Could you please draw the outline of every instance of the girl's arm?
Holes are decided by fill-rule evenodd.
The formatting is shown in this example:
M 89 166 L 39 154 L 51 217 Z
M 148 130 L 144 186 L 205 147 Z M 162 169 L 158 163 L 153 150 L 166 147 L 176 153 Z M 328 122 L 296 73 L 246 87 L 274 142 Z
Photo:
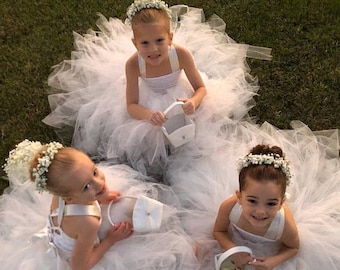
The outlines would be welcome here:
M 282 246 L 277 255 L 269 257 L 256 257 L 257 262 L 252 262 L 249 264 L 256 266 L 261 267 L 261 269 L 272 269 L 276 266 L 291 258 L 297 254 L 299 247 L 299 239 L 298 232 L 293 215 L 287 206 L 283 205 L 285 212 L 285 221 L 284 230 L 281 238 Z
M 223 249 L 224 250 L 228 250 L 237 245 L 231 240 L 231 236 L 228 230 L 230 223 L 229 215 L 233 207 L 237 201 L 236 195 L 233 196 L 224 201 L 221 205 L 216 219 L 213 233 L 215 238 Z M 232 256 L 234 262 L 237 267 L 241 268 L 248 264 L 248 263 L 254 259 L 247 253 L 237 253 Z
M 183 109 L 186 114 L 190 114 L 194 113 L 201 103 L 206 94 L 206 88 L 202 79 L 197 69 L 192 56 L 190 52 L 186 49 L 178 45 L 174 45 L 178 56 L 180 66 L 184 71 L 188 79 L 194 90 L 194 95 L 190 99 L 186 100 L 186 104 L 183 105 Z
M 78 231 L 76 242 L 74 246 L 70 263 L 72 270 L 84 270 L 91 269 L 104 255 L 115 243 L 128 237 L 132 234 L 131 224 L 124 222 L 117 225 L 111 227 L 107 235 L 98 245 L 94 246 L 95 240 L 97 239 L 97 235 L 99 227 L 99 221 L 96 217 L 90 216 L 81 216 L 76 220 Z
M 140 105 L 139 104 L 139 89 L 138 80 L 139 74 L 138 57 L 136 52 L 134 55 L 130 57 L 126 63 L 125 69 L 126 75 L 126 96 L 127 110 L 130 115 L 135 119 L 140 120 L 145 120 L 149 121 L 152 125 L 162 125 L 166 120 L 165 115 L 161 112 L 154 112 Z
M 215 222 L 213 234 L 215 239 L 217 240 L 219 244 L 223 249 L 223 250 L 227 250 L 235 246 L 237 246 L 232 241 L 229 233 L 228 230 L 230 224 L 229 215 L 233 207 L 237 201 L 236 195 L 234 195 L 224 201 L 223 201 L 219 209 L 217 217 Z

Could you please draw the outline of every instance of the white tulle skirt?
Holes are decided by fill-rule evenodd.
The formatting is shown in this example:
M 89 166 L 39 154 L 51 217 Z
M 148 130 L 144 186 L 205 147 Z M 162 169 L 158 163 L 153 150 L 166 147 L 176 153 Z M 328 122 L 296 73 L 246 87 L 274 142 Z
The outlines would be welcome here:
M 238 174 L 236 168 L 236 160 L 245 155 L 257 144 L 280 145 L 290 162 L 293 175 L 292 183 L 288 188 L 289 197 L 287 203 L 294 215 L 300 235 L 300 249 L 297 255 L 276 269 L 340 269 L 340 191 L 339 130 L 313 132 L 303 123 L 294 121 L 290 130 L 280 130 L 268 123 L 259 126 L 246 119 L 247 112 L 254 105 L 253 98 L 258 90 L 257 81 L 250 76 L 248 67 L 245 61 L 246 57 L 269 59 L 270 50 L 236 43 L 224 32 L 224 22 L 215 16 L 204 23 L 202 9 L 175 6 L 173 19 L 174 42 L 189 49 L 206 85 L 208 93 L 199 109 L 193 116 L 196 128 L 196 135 L 194 140 L 178 148 L 167 149 L 160 129 L 145 122 L 131 119 L 125 109 L 125 78 L 124 71 L 125 61 L 135 50 L 131 41 L 132 33 L 130 28 L 118 19 L 106 19 L 100 15 L 97 25 L 100 31 L 90 31 L 85 35 L 74 34 L 76 50 L 72 54 L 72 58 L 56 66 L 48 81 L 56 93 L 49 95 L 51 113 L 43 121 L 54 127 L 65 140 L 72 139 L 72 144 L 93 156 L 118 160 L 126 154 L 130 164 L 143 173 L 149 170 L 149 154 L 162 162 L 163 180 L 172 187 L 163 191 L 157 183 L 149 192 L 154 192 L 169 205 L 169 212 L 174 211 L 179 219 L 169 219 L 161 233 L 144 236 L 134 236 L 116 245 L 98 265 L 98 269 L 140 269 L 161 269 L 159 265 L 164 265 L 164 269 L 214 269 L 214 255 L 222 251 L 212 236 L 213 226 L 220 203 L 238 189 Z M 29 265 L 46 261 L 44 246 L 33 247 L 29 239 L 45 222 L 47 203 L 41 203 L 42 198 L 35 195 L 21 195 L 19 189 L 15 188 L 1 197 L 1 245 L 10 247 L 3 255 L 4 265 L 15 266 L 4 269 L 18 269 L 18 262 Z M 155 95 L 145 86 L 141 85 L 141 91 L 151 99 L 145 100 L 149 106 L 164 109 L 180 92 L 185 82 L 184 78 L 164 100 Z M 32 250 L 39 251 L 35 258 L 43 258 L 35 263 L 31 256 Z M 127 179 L 123 190 L 132 192 Z M 146 183 L 135 183 L 138 192 L 147 192 L 138 190 Z M 125 174 L 126 167 L 113 172 Z M 199 266 L 192 251 L 194 246 Z M 144 143 L 147 136 L 151 143 Z M 113 148 L 111 138 L 116 140 Z
M 131 27 L 116 19 L 106 19 L 101 14 L 97 24 L 100 31 L 90 31 L 84 35 L 74 34 L 74 42 L 76 50 L 72 52 L 72 57 L 56 66 L 48 79 L 48 83 L 56 93 L 49 95 L 51 112 L 43 121 L 47 124 L 53 126 L 63 139 L 67 141 L 72 137 L 72 145 L 86 152 L 92 156 L 126 161 L 136 169 L 144 173 L 158 173 L 167 167 L 168 143 L 160 128 L 153 126 L 147 122 L 134 120 L 127 114 L 125 96 L 125 62 L 136 50 L 131 41 L 132 33 Z M 205 83 L 208 93 L 200 107 L 192 117 L 196 126 L 196 137 L 218 136 L 226 123 L 240 120 L 255 103 L 251 101 L 258 89 L 256 80 L 250 76 L 248 67 L 245 60 L 247 56 L 265 59 L 270 59 L 270 49 L 238 44 L 224 32 L 224 22 L 216 16 L 205 22 L 203 10 L 184 6 L 173 6 L 172 28 L 174 32 L 174 43 L 186 47 L 192 54 L 198 69 Z M 167 89 L 166 93 L 157 93 L 140 81 L 140 104 L 154 110 L 164 110 L 178 98 L 188 97 L 192 96 L 192 89 L 187 79 L 183 73 L 175 87 Z
M 102 163 L 98 166 L 103 170 L 109 189 L 120 191 L 123 195 L 137 197 L 143 195 L 164 202 L 161 228 L 148 233 L 135 233 L 130 237 L 115 244 L 105 255 L 93 269 L 198 269 L 199 265 L 195 253 L 195 243 L 183 229 L 180 218 L 184 210 L 180 210 L 179 200 L 170 187 L 145 181 L 149 179 L 125 165 L 110 165 Z M 0 199 L 0 215 L 1 219 L 0 228 L 0 242 L 3 249 L 1 256 L 1 269 L 30 269 L 35 270 L 52 269 L 68 269 L 66 262 L 58 260 L 54 250 L 49 247 L 47 235 L 41 232 L 47 223 L 51 198 L 50 194 L 40 194 L 34 190 L 34 184 L 28 182 L 21 186 L 12 187 L 7 189 Z M 99 233 L 100 238 L 104 237 L 109 227 L 107 207 L 102 206 L 102 221 Z M 58 263 L 64 267 L 58 268 Z
M 300 239 L 300 249 L 296 256 L 275 269 L 338 269 L 340 264 L 340 184 L 339 137 L 339 130 L 332 130 L 313 132 L 305 125 L 298 121 L 292 122 L 292 130 L 280 130 L 267 123 L 259 126 L 250 122 L 242 121 L 236 124 L 228 126 L 225 140 L 220 140 L 213 143 L 211 155 L 191 155 L 197 151 L 188 149 L 170 157 L 171 161 L 167 173 L 167 179 L 184 207 L 191 210 L 183 219 L 183 225 L 202 249 L 198 254 L 202 269 L 213 269 L 213 255 L 223 251 L 212 240 L 212 232 L 215 218 L 221 202 L 233 194 L 238 187 L 237 159 L 247 154 L 252 147 L 258 144 L 276 145 L 281 147 L 290 163 L 292 174 L 292 183 L 288 186 L 286 203 L 293 213 L 298 228 Z M 202 141 L 203 146 L 209 141 Z

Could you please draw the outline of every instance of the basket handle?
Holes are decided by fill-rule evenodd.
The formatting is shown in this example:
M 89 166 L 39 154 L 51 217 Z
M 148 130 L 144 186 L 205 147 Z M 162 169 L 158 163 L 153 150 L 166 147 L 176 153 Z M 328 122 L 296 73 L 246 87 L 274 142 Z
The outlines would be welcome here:
M 185 103 L 181 101 L 177 101 L 173 103 L 163 112 L 165 116 L 166 114 L 167 116 L 167 112 L 168 114 L 171 110 L 172 109 L 176 106 L 178 105 L 182 105 Z
M 122 196 L 118 197 L 118 200 L 114 202 L 115 201 L 111 201 L 108 205 L 107 212 L 108 219 L 111 224 L 114 225 L 114 223 L 111 218 L 110 214 L 110 210 L 112 206 L 112 204 L 118 201 L 119 200 L 126 198 L 133 199 L 137 199 L 137 197 L 131 196 Z
M 245 246 L 236 246 L 232 248 L 231 248 L 220 255 L 220 256 L 217 261 L 216 269 L 218 269 L 219 270 L 222 263 L 225 259 L 236 253 L 243 252 L 247 253 L 251 255 L 252 255 L 252 250 L 249 248 Z

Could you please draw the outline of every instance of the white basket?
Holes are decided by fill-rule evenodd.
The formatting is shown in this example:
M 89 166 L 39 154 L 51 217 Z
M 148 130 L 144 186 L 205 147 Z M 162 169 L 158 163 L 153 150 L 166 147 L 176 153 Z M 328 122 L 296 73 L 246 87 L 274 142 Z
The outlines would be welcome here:
M 123 221 L 127 221 L 131 223 L 135 232 L 147 232 L 154 231 L 159 229 L 161 225 L 163 213 L 163 204 L 156 200 L 149 198 L 145 196 L 136 197 L 128 196 L 121 196 L 117 202 L 111 201 L 108 206 L 107 211 L 108 218 L 109 222 L 113 225 Z
M 232 248 L 231 248 L 223 253 L 222 253 L 215 255 L 215 270 L 236 270 L 238 269 L 231 260 L 231 256 L 236 253 L 240 253 L 243 252 L 252 255 L 252 250 L 249 248 L 245 246 L 236 246 Z M 242 269 L 246 270 L 248 267 L 246 266 Z
M 195 134 L 195 125 L 193 121 L 182 111 L 182 112 L 171 117 L 163 124 L 162 129 L 163 133 L 174 147 L 178 147 L 190 141 L 194 138 Z M 166 116 L 171 110 L 177 106 L 185 104 L 182 102 L 175 102 L 169 106 L 164 112 Z

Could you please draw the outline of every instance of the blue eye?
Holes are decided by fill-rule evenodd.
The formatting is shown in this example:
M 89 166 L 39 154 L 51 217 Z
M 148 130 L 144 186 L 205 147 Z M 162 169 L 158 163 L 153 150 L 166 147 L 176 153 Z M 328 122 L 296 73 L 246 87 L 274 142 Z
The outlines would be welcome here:
M 89 183 L 84 186 L 84 191 L 86 191 L 90 188 L 91 184 Z

